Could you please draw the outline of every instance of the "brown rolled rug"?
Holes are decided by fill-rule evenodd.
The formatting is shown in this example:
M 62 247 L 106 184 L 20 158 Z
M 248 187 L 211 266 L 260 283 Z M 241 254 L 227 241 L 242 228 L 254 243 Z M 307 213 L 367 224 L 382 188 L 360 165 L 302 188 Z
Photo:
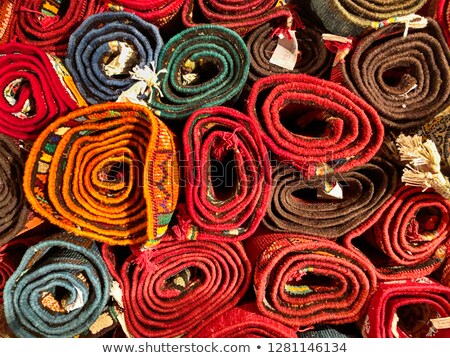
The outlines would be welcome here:
M 324 77 L 331 68 L 332 61 L 332 57 L 330 53 L 326 48 L 321 40 L 321 32 L 314 27 L 310 26 L 296 30 L 296 36 L 298 43 L 298 51 L 297 62 L 294 69 L 291 71 L 271 63 L 270 60 L 277 45 L 277 37 L 272 36 L 279 25 L 272 22 L 263 24 L 255 29 L 247 35 L 246 42 L 250 55 L 250 65 L 249 80 L 253 82 L 263 77 L 275 74 L 286 73 L 302 73 L 317 77 Z
M 296 234 L 284 233 L 286 234 L 265 234 L 256 236 L 244 241 L 245 247 L 254 271 L 254 286 L 258 309 L 263 315 L 295 328 L 301 327 L 305 328 L 317 324 L 341 324 L 355 322 L 363 315 L 368 300 L 375 290 L 377 281 L 373 265 L 361 255 L 351 251 L 331 241 L 305 238 Z
M 403 130 L 411 128 L 417 128 L 433 118 L 450 104 L 450 52 L 438 23 L 429 17 L 427 26 L 422 29 L 409 29 L 408 35 L 403 37 L 405 26 L 398 24 L 388 26 L 372 33 L 362 38 L 345 61 L 340 63 L 338 69 L 342 73 L 344 85 L 360 96 L 376 109 L 385 125 L 397 130 Z
M 280 164 L 273 169 L 273 188 L 269 207 L 263 222 L 272 231 L 296 233 L 330 239 L 336 239 L 363 225 L 393 194 L 397 186 L 398 176 L 396 168 L 386 160 L 375 157 L 370 162 L 351 171 L 337 175 L 330 175 L 325 178 L 318 177 L 305 179 L 301 173 L 293 167 Z M 321 197 L 320 194 L 326 185 L 336 184 L 341 186 L 343 193 L 343 199 Z
M 291 327 L 286 326 L 276 321 L 261 314 L 254 303 L 247 303 L 236 307 L 224 313 L 209 324 L 196 334 L 194 338 L 297 338 L 296 331 Z
M 347 234 L 344 240 L 344 246 L 356 252 L 363 252 L 375 265 L 378 278 L 384 280 L 411 279 L 429 275 L 441 266 L 446 257 L 450 226 L 449 216 L 450 212 L 450 202 L 431 189 L 423 192 L 421 188 L 406 186 L 401 186 L 395 193 L 362 227 Z M 363 231 L 366 231 L 364 235 L 360 236 Z

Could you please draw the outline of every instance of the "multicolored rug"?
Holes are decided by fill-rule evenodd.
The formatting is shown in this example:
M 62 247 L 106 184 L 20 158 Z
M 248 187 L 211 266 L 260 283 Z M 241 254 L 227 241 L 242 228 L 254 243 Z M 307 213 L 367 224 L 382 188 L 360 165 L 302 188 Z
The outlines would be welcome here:
M 150 245 L 156 244 L 166 231 L 178 199 L 178 166 L 174 137 L 168 128 L 145 107 L 128 103 L 107 103 L 83 108 L 55 121 L 41 134 L 32 147 L 26 164 L 24 182 L 25 194 L 34 210 L 52 223 L 74 234 L 115 245 L 128 245 L 146 242 Z

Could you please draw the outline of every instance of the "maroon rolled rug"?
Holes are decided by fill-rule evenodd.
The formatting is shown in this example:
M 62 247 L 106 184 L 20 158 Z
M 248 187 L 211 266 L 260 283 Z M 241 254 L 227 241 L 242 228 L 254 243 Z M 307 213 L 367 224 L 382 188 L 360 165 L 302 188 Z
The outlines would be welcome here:
M 0 5 L 0 12 L 1 16 L 0 21 L 0 44 L 7 43 L 9 40 L 10 33 L 13 16 L 13 13 L 16 0 L 3 0 Z
M 448 0 L 438 0 L 435 17 L 441 27 L 447 41 L 447 43 L 450 47 L 450 4 Z
M 254 286 L 258 308 L 261 313 L 286 325 L 305 328 L 319 323 L 340 324 L 355 322 L 362 316 L 368 300 L 375 290 L 377 281 L 373 265 L 361 255 L 351 251 L 331 241 L 305 238 L 299 234 L 266 234 L 255 236 L 244 242 L 251 264 L 254 270 Z
M 437 269 L 445 259 L 450 231 L 450 202 L 432 190 L 423 192 L 421 188 L 401 186 L 396 192 L 371 219 L 367 221 L 363 227 L 348 234 L 344 240 L 344 245 L 350 249 L 358 252 L 362 251 L 375 265 L 378 278 L 382 280 L 391 280 L 416 278 L 428 275 Z M 368 231 L 363 235 L 359 237 L 363 231 Z
M 0 132 L 19 139 L 30 140 L 37 138 L 41 131 L 59 116 L 64 115 L 79 106 L 77 99 L 82 103 L 80 96 L 75 97 L 78 93 L 69 75 L 62 64 L 57 58 L 49 56 L 41 49 L 34 46 L 16 43 L 0 45 Z
M 20 42 L 37 46 L 48 53 L 59 56 L 65 56 L 70 35 L 86 18 L 99 11 L 100 7 L 97 0 L 84 0 L 74 1 L 64 0 L 60 1 L 56 0 L 16 0 L 14 11 L 15 15 L 13 21 L 12 28 L 10 36 L 16 39 Z
M 102 252 L 107 265 L 113 277 L 118 283 L 122 292 L 118 300 L 123 307 L 125 325 L 129 335 L 136 337 L 173 337 L 194 336 L 208 323 L 235 306 L 245 294 L 250 284 L 250 264 L 241 243 L 224 243 L 163 240 L 160 244 L 149 250 L 142 252 L 137 248 L 133 253 L 126 255 L 117 248 L 105 245 Z
M 247 104 L 247 113 L 258 127 L 268 148 L 282 161 L 293 164 L 308 177 L 335 172 L 344 172 L 367 162 L 376 154 L 382 143 L 384 132 L 383 126 L 375 110 L 358 96 L 338 84 L 302 74 L 284 74 L 270 76 L 259 80 L 255 83 L 250 93 Z
M 210 240 L 226 242 L 241 241 L 253 234 L 264 216 L 269 200 L 271 181 L 271 169 L 268 153 L 257 126 L 245 115 L 233 109 L 224 107 L 214 107 L 195 111 L 184 128 L 183 139 L 185 178 L 186 210 L 180 210 L 179 223 L 174 229 L 175 235 L 182 239 L 186 237 L 190 240 Z
M 236 307 L 224 313 L 202 329 L 201 331 L 197 332 L 194 338 L 297 338 L 296 331 L 291 327 L 286 326 L 272 319 L 261 314 L 254 303 L 247 303 Z

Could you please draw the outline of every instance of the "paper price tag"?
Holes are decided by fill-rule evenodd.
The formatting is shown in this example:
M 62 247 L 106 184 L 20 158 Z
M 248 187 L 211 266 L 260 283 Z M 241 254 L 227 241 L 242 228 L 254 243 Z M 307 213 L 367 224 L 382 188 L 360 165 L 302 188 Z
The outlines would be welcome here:
M 430 319 L 430 320 L 434 327 L 439 330 L 440 329 L 449 329 L 450 327 L 450 317 L 444 317 L 446 318 L 442 318 Z
M 322 199 L 343 199 L 343 192 L 342 188 L 339 183 L 336 182 L 331 188 L 327 188 L 327 186 L 325 186 L 325 188 L 317 190 L 317 198 Z
M 294 30 L 288 30 L 291 35 L 291 40 L 284 36 L 279 36 L 278 43 L 276 48 L 269 62 L 278 66 L 292 71 L 294 69 L 297 62 L 298 50 L 298 44 L 296 36 Z

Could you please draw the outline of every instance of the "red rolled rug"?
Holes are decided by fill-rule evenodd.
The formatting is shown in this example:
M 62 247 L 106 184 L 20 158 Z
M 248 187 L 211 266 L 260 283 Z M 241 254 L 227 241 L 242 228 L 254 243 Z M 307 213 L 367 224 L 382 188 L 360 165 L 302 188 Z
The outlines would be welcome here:
M 77 1 L 61 0 L 16 0 L 14 12 L 15 13 L 10 36 L 17 39 L 17 41 L 28 44 L 35 45 L 47 52 L 59 56 L 65 56 L 67 48 L 68 40 L 71 34 L 86 18 L 99 11 L 100 7 L 97 0 L 81 0 Z
M 268 153 L 257 126 L 245 115 L 233 109 L 224 107 L 212 107 L 194 112 L 187 122 L 183 134 L 183 142 L 185 166 L 185 188 L 187 213 L 181 212 L 178 226 L 174 228 L 174 233 L 181 239 L 186 237 L 191 240 L 210 240 L 226 242 L 241 241 L 253 234 L 264 216 L 269 200 L 271 181 L 271 171 Z
M 250 93 L 247 104 L 247 112 L 262 133 L 264 141 L 268 147 L 282 161 L 293 164 L 307 176 L 322 175 L 333 172 L 345 172 L 356 166 L 366 163 L 374 156 L 382 144 L 384 129 L 376 111 L 369 105 L 353 93 L 341 86 L 329 81 L 321 80 L 304 74 L 284 74 L 270 76 L 259 80 L 255 83 Z
M 337 324 L 356 322 L 364 312 L 367 301 L 375 290 L 377 281 L 374 267 L 366 258 L 345 248 L 331 241 L 323 240 L 307 239 L 299 235 L 287 234 L 267 234 L 253 237 L 248 240 L 244 241 L 247 253 L 254 269 L 254 283 L 257 305 L 261 313 L 284 324 L 298 328 L 322 323 Z
M 205 23 L 210 23 L 226 27 L 234 30 L 241 35 L 244 35 L 256 27 L 275 19 L 280 19 L 280 23 L 284 24 L 292 16 L 291 11 L 287 6 L 279 6 L 280 0 L 185 0 L 182 13 L 183 24 L 187 27 L 191 27 Z
M 364 337 L 375 338 L 450 338 L 450 327 L 448 323 L 450 314 L 450 288 L 446 287 L 427 278 L 418 278 L 413 280 L 403 280 L 383 282 L 379 284 L 375 294 L 369 302 L 369 307 L 362 326 L 362 333 Z
M 439 267 L 445 259 L 446 253 L 446 246 L 450 233 L 450 223 L 449 219 L 450 207 L 450 202 L 432 190 L 423 192 L 421 188 L 402 186 L 396 192 L 371 219 L 367 221 L 365 227 L 350 233 L 344 238 L 344 245 L 349 248 L 358 252 L 363 251 L 377 268 L 377 277 L 382 280 L 391 280 L 422 277 L 428 275 Z M 371 228 L 361 237 L 357 238 L 361 233 Z
M 196 333 L 195 338 L 297 338 L 296 331 L 291 327 L 286 326 L 268 317 L 261 315 L 254 303 L 248 303 L 236 307 L 224 313 L 202 329 L 202 330 Z
M 123 261 L 120 252 L 115 248 L 105 245 L 102 252 L 107 265 L 114 279 L 119 283 L 122 297 L 117 299 L 123 307 L 126 330 L 132 337 L 172 337 L 193 336 L 211 321 L 236 305 L 246 292 L 250 282 L 250 264 L 241 243 L 222 243 L 190 241 L 186 242 L 163 240 L 160 244 L 149 250 L 141 252 L 137 249 Z
M 441 27 L 445 37 L 447 41 L 447 44 L 450 45 L 450 4 L 448 0 L 438 0 L 435 17 Z
M 0 44 L 7 43 L 9 40 L 10 33 L 13 16 L 14 5 L 16 0 L 3 0 L 0 5 L 0 12 L 1 16 L 0 21 Z
M 0 89 L 1 93 L 0 100 L 0 132 L 19 139 L 30 140 L 37 138 L 41 131 L 57 118 L 75 109 L 84 102 L 79 95 L 70 76 L 58 58 L 49 56 L 41 49 L 34 46 L 17 43 L 8 43 L 0 46 Z

